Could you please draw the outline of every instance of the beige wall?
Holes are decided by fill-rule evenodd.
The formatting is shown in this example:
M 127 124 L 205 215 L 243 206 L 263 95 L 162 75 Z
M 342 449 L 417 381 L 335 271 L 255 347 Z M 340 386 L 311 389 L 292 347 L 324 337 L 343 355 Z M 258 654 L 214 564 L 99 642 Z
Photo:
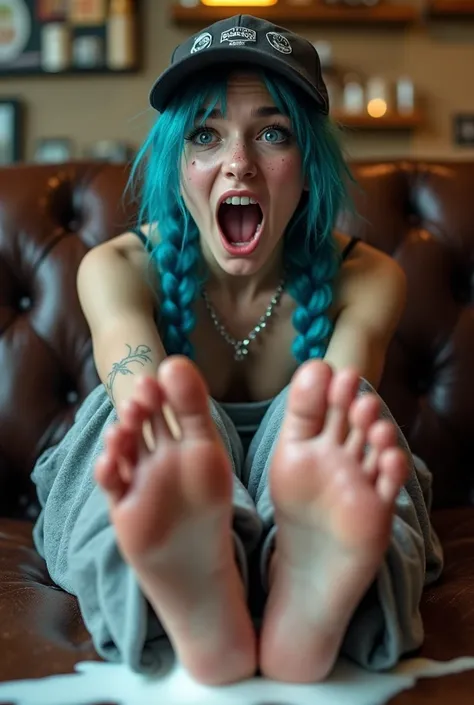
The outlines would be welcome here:
M 474 149 L 456 147 L 451 140 L 451 116 L 458 111 L 474 112 L 474 20 L 470 22 L 432 25 L 429 29 L 416 28 L 407 30 L 322 28 L 295 27 L 311 40 L 326 39 L 332 41 L 335 60 L 348 68 L 354 68 L 370 75 L 376 73 L 392 78 L 408 73 L 413 77 L 427 113 L 428 122 L 426 127 L 411 134 L 380 133 L 348 135 L 346 141 L 349 157 L 394 157 L 401 156 L 474 158 Z M 140 142 L 151 122 L 152 115 L 147 102 L 148 91 L 156 75 L 165 68 L 174 46 L 194 30 L 174 27 L 168 17 L 168 8 L 172 0 L 143 0 L 145 8 L 145 56 L 143 72 L 129 76 L 12 78 L 0 80 L 0 96 L 18 96 L 26 102 L 27 159 L 33 156 L 35 140 L 45 137 L 70 136 L 76 144 L 76 155 L 80 156 L 87 145 L 100 139 L 125 139 L 136 144 Z

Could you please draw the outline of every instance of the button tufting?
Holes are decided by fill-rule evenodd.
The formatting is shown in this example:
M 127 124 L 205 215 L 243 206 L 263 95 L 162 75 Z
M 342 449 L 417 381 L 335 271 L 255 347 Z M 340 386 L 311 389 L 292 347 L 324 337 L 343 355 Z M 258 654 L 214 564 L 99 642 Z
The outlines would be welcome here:
M 69 404 L 73 404 L 77 403 L 79 397 L 78 392 L 72 390 L 68 392 L 66 396 L 66 400 Z
M 432 386 L 433 382 L 432 378 L 431 378 L 425 373 L 418 378 L 416 382 L 416 389 L 417 393 L 421 396 L 426 396 Z
M 31 310 L 30 309 L 32 305 L 32 301 L 31 298 L 27 296 L 24 296 L 20 298 L 19 302 L 19 306 L 20 310 L 25 311 Z

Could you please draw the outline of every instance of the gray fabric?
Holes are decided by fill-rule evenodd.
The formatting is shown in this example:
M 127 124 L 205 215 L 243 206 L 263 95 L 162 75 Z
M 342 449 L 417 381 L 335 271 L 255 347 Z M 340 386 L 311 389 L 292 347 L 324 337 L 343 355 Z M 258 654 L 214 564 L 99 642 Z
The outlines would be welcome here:
M 126 662 L 133 670 L 152 671 L 160 667 L 158 653 L 164 632 L 140 590 L 133 572 L 121 558 L 109 520 L 106 498 L 93 479 L 94 464 L 103 447 L 103 432 L 117 417 L 104 388 L 100 386 L 90 394 L 78 411 L 74 425 L 59 445 L 45 452 L 36 464 L 32 477 L 35 483 L 42 510 L 34 529 L 34 540 L 38 551 L 45 559 L 52 579 L 60 586 L 77 597 L 84 620 L 98 652 L 107 660 Z M 440 545 L 431 528 L 428 514 L 431 498 L 431 476 L 420 461 L 412 466 L 409 480 L 398 500 L 391 545 L 377 579 L 356 612 L 347 633 L 343 649 L 346 654 L 367 668 L 382 669 L 392 666 L 402 654 L 420 645 L 423 635 L 418 606 L 423 586 L 438 577 L 442 564 Z M 236 552 L 244 581 L 247 575 L 245 558 L 258 547 L 262 548 L 262 581 L 266 581 L 266 566 L 275 534 L 272 505 L 269 497 L 267 480 L 269 465 L 282 422 L 288 392 L 286 388 L 270 405 L 251 444 L 246 458 L 237 430 L 226 412 L 211 401 L 211 413 L 232 461 L 234 473 L 234 533 L 236 540 Z M 400 443 L 406 448 L 406 443 L 400 431 Z M 368 390 L 368 384 L 362 383 L 361 392 Z

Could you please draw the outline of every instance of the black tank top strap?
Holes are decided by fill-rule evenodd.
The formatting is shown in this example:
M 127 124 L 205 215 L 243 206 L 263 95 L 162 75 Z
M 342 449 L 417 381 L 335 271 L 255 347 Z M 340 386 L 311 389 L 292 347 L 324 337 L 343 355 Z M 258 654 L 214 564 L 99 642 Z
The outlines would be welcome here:
M 137 236 L 141 241 L 144 245 L 147 250 L 151 249 L 150 248 L 150 245 L 148 237 L 145 234 L 141 229 L 141 228 L 136 227 L 138 228 L 130 228 L 129 232 L 131 232 Z
M 341 254 L 341 257 L 342 261 L 346 260 L 354 248 L 361 239 L 361 238 L 356 237 L 352 237 L 348 244 L 346 245 Z

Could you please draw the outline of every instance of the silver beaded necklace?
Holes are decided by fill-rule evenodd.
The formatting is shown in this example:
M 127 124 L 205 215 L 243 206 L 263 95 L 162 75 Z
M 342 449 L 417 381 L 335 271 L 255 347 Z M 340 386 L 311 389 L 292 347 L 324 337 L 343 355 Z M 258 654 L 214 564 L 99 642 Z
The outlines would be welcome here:
M 248 354 L 248 348 L 250 344 L 262 331 L 266 326 L 281 298 L 285 284 L 285 277 L 282 277 L 268 306 L 265 312 L 260 318 L 256 326 L 248 333 L 247 337 L 241 340 L 235 339 L 226 329 L 220 320 L 215 310 L 210 301 L 204 286 L 201 291 L 206 307 L 217 330 L 227 343 L 231 345 L 234 349 L 234 360 L 243 362 Z

